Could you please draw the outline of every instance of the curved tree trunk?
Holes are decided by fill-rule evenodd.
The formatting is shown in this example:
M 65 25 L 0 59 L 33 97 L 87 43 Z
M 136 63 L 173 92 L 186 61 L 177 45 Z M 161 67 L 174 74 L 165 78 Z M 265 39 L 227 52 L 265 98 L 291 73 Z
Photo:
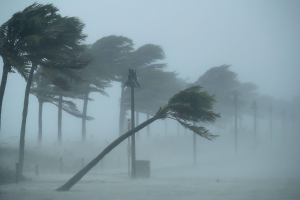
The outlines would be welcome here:
M 0 90 L 0 131 L 1 129 L 1 125 L 2 107 L 3 99 L 5 91 L 7 80 L 7 78 L 9 71 L 10 66 L 9 66 L 8 62 L 3 61 L 4 65 L 3 66 L 3 71 L 1 83 Z
M 89 93 L 87 93 L 89 92 L 85 93 L 84 101 L 83 110 L 82 125 L 82 142 L 84 143 L 86 140 L 86 120 L 87 108 Z
M 24 101 L 23 112 L 21 130 L 20 134 L 19 153 L 19 176 L 22 175 L 23 164 L 24 158 L 25 137 L 26 124 L 28 109 L 29 99 L 30 89 L 32 81 L 33 74 L 35 69 L 37 68 L 37 64 L 36 63 L 32 63 L 32 65 L 26 87 Z
M 62 137 L 62 102 L 63 98 L 62 95 L 59 95 L 59 99 L 58 114 L 58 143 L 59 147 L 61 145 Z
M 95 158 L 88 164 L 76 174 L 68 181 L 63 185 L 60 187 L 55 190 L 57 191 L 67 191 L 79 181 L 87 172 L 91 169 L 107 154 L 118 145 L 127 138 L 156 120 L 160 118 L 157 116 L 155 116 L 144 122 L 138 126 L 122 135 L 113 142 L 108 146 Z
M 39 105 L 39 111 L 38 122 L 39 126 L 38 137 L 38 146 L 41 146 L 42 140 L 42 120 L 43 104 L 44 102 L 42 100 L 38 99 Z
M 125 88 L 122 84 L 121 91 L 120 107 L 119 125 L 119 136 L 121 136 L 124 132 L 124 121 L 125 111 L 123 107 L 124 95 L 124 90 Z

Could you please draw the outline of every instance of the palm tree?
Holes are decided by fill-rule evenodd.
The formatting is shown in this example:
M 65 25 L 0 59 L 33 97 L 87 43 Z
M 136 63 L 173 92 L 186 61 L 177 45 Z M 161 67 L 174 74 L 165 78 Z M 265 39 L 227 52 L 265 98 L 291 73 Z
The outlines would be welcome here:
M 206 92 L 200 92 L 200 86 L 195 86 L 184 90 L 175 95 L 169 100 L 167 104 L 161 107 L 153 117 L 131 130 L 124 134 L 118 138 L 108 146 L 95 158 L 68 181 L 63 185 L 55 190 L 60 191 L 67 191 L 74 185 L 91 169 L 107 154 L 124 140 L 143 128 L 155 121 L 159 119 L 163 120 L 167 118 L 173 119 L 179 122 L 182 126 L 191 130 L 198 135 L 203 137 L 209 140 L 212 140 L 218 136 L 211 134 L 208 130 L 203 127 L 197 127 L 199 126 L 188 124 L 191 122 L 198 122 L 213 123 L 220 116 L 212 111 L 213 105 L 215 101 L 213 97 Z
M 94 100 L 89 97 L 89 93 L 95 92 L 99 93 L 105 96 L 109 95 L 105 92 L 105 88 L 110 86 L 110 85 L 109 81 L 104 80 L 96 76 L 98 75 L 91 72 L 89 65 L 85 70 L 84 69 L 82 74 L 83 78 L 83 81 L 79 84 L 74 84 L 72 85 L 72 89 L 74 96 L 69 96 L 72 98 L 76 98 L 81 99 L 84 101 L 82 113 L 82 133 L 81 131 L 82 137 L 82 142 L 86 142 L 86 120 L 90 120 L 88 116 L 87 115 L 87 111 L 88 101 Z M 90 71 L 90 72 L 91 73 L 87 72 L 86 71 Z M 90 76 L 87 75 L 90 74 Z
M 141 83 L 142 87 L 137 89 L 135 92 L 135 110 L 139 113 L 149 114 L 149 112 L 156 113 L 156 108 L 162 106 L 167 103 L 170 98 L 184 88 L 186 88 L 181 83 L 180 79 L 177 78 L 177 74 L 174 72 L 167 72 L 160 69 L 156 69 L 148 70 L 140 75 L 142 76 L 138 75 L 140 84 Z M 131 110 L 131 101 L 130 88 L 126 88 L 124 93 L 124 97 L 123 101 L 124 103 L 124 110 Z
M 53 83 L 62 87 L 66 86 L 64 80 L 59 75 L 59 73 L 76 77 L 71 71 L 71 69 L 81 69 L 87 65 L 90 60 L 90 58 L 82 54 L 85 47 L 79 44 L 87 37 L 81 33 L 84 26 L 78 18 L 70 17 L 62 17 L 56 13 L 59 10 L 50 4 L 45 6 L 36 3 L 24 9 L 21 13 L 25 17 L 21 24 L 28 29 L 27 36 L 23 38 L 23 43 L 20 47 L 26 54 L 25 56 L 32 64 L 26 86 L 23 111 L 22 123 L 20 135 L 19 166 L 20 175 L 22 172 L 24 156 L 25 136 L 25 131 L 28 108 L 28 99 L 34 71 L 37 70 L 38 65 L 46 73 L 48 77 L 52 77 Z
M 3 60 L 3 70 L 0 89 L 0 130 L 1 128 L 1 115 L 3 99 L 5 91 L 7 81 L 8 73 L 15 73 L 15 69 L 26 81 L 28 77 L 28 60 L 24 56 L 22 51 L 20 47 L 22 45 L 22 41 L 26 35 L 24 31 L 25 29 L 22 23 L 23 15 L 19 12 L 13 15 L 8 21 L 1 25 L 0 30 L 0 55 Z
M 111 36 L 104 37 L 96 41 L 87 51 L 90 54 L 95 58 L 90 64 L 88 68 L 87 72 L 91 71 L 93 75 L 93 81 L 97 80 L 101 80 L 102 82 L 99 86 L 103 87 L 103 84 L 107 84 L 111 81 L 123 82 L 127 76 L 128 63 L 127 62 L 129 53 L 133 51 L 133 44 L 132 40 L 126 37 L 120 36 L 111 35 Z M 122 87 L 121 96 L 121 100 L 120 104 L 122 109 L 122 100 L 124 89 Z M 121 117 L 125 112 L 120 108 L 120 123 L 121 121 Z M 91 77 L 91 73 L 86 73 L 90 75 Z M 84 128 L 84 122 L 83 124 L 83 130 Z M 99 87 L 95 85 L 95 83 L 94 86 Z M 84 129 L 83 134 L 84 136 Z
M 82 114 L 77 108 L 76 104 L 72 101 L 67 100 L 63 100 L 63 99 L 59 97 L 62 96 L 68 97 L 74 99 L 84 99 L 83 95 L 77 94 L 71 91 L 64 91 L 57 87 L 53 85 L 51 81 L 47 78 L 43 74 L 42 72 L 38 72 L 34 74 L 32 86 L 30 90 L 30 93 L 34 95 L 38 98 L 39 106 L 39 123 L 38 144 L 40 145 L 42 141 L 42 120 L 43 104 L 46 103 L 50 103 L 58 107 L 60 111 L 58 112 L 62 114 L 62 110 L 73 116 L 80 118 L 84 118 L 86 120 L 92 120 L 93 118 Z M 60 123 L 61 122 L 61 118 L 59 118 Z M 89 99 L 87 100 L 91 100 L 93 99 Z
M 161 60 L 165 58 L 164 52 L 162 48 L 158 45 L 148 44 L 146 44 L 133 51 L 127 53 L 122 60 L 122 64 L 119 68 L 119 78 L 115 80 L 122 83 L 121 88 L 120 110 L 119 127 L 119 135 L 123 134 L 124 123 L 126 107 L 125 109 L 124 105 L 125 107 L 124 101 L 124 97 L 125 85 L 123 84 L 127 79 L 128 71 L 129 67 L 139 72 L 139 77 L 147 76 L 147 74 L 153 70 L 160 69 L 164 69 L 167 65 L 163 63 L 157 63 L 158 60 Z

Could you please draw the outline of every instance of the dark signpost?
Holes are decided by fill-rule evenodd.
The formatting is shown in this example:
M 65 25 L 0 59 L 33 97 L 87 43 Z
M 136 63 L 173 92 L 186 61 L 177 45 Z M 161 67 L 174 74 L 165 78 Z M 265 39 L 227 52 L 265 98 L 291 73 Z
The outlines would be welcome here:
M 136 87 L 140 87 L 140 83 L 137 81 L 136 70 L 130 69 L 129 70 L 128 80 L 123 84 L 126 86 L 131 88 L 131 129 L 133 129 L 135 128 L 134 109 L 134 88 Z M 136 162 L 135 155 L 135 135 L 134 133 L 131 137 L 131 164 L 132 162 L 131 167 L 132 171 L 131 174 L 131 178 L 134 179 L 136 178 L 136 165 L 135 160 Z

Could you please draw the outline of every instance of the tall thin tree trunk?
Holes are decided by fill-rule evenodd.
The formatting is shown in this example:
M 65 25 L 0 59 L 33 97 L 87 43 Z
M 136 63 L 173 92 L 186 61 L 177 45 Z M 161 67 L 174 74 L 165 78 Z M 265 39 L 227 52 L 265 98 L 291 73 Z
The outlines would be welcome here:
M 122 84 L 121 91 L 120 105 L 120 109 L 119 124 L 119 136 L 121 136 L 124 132 L 124 121 L 125 111 L 123 107 L 124 95 L 124 90 L 125 88 Z
M 63 185 L 60 187 L 55 190 L 57 191 L 67 191 L 73 186 L 90 170 L 107 154 L 113 149 L 117 146 L 123 141 L 127 138 L 131 136 L 138 131 L 142 129 L 156 120 L 159 119 L 158 116 L 155 116 L 144 122 L 138 126 L 129 131 L 122 135 L 113 142 L 108 146 L 95 158 L 88 164 L 76 174 L 68 181 Z
M 87 107 L 89 94 L 87 91 L 85 94 L 84 100 L 83 111 L 82 126 L 82 142 L 84 143 L 86 140 L 86 121 Z
M 43 104 L 44 102 L 40 99 L 38 99 L 39 105 L 39 109 L 38 124 L 39 128 L 38 133 L 38 146 L 41 146 L 42 140 L 42 120 Z
M 3 58 L 3 71 L 1 83 L 0 90 L 0 131 L 1 129 L 1 125 L 2 107 L 3 99 L 5 91 L 7 80 L 7 78 L 10 66 L 9 66 L 8 62 L 5 62 Z
M 62 102 L 63 98 L 62 95 L 59 95 L 59 100 L 58 115 L 58 145 L 61 145 L 62 139 Z
M 24 154 L 25 140 L 25 136 L 26 124 L 28 109 L 29 99 L 30 89 L 32 81 L 33 74 L 36 68 L 37 68 L 37 64 L 36 63 L 32 63 L 32 66 L 30 72 L 29 77 L 27 81 L 25 93 L 23 110 L 22 121 L 21 129 L 20 134 L 19 153 L 19 175 L 22 175 L 23 164 L 24 160 Z

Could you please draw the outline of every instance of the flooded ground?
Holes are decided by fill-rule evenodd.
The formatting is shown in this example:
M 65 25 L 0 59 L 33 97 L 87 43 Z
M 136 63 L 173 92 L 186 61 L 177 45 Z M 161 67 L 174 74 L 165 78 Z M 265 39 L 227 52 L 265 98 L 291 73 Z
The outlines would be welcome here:
M 193 172 L 198 175 L 199 168 L 185 167 L 174 167 L 170 168 L 164 168 L 152 170 L 151 178 L 131 180 L 125 172 L 113 170 L 101 173 L 91 172 L 86 176 L 68 192 L 59 192 L 53 191 L 71 177 L 71 174 L 65 174 L 60 176 L 48 174 L 36 177 L 34 174 L 27 174 L 32 180 L 27 181 L 16 184 L 0 185 L 1 191 L 0 200 L 84 200 L 88 199 L 92 200 L 96 199 L 111 200 L 177 200 L 191 200 L 200 199 L 205 200 L 214 199 L 231 200 L 238 199 L 251 200 L 255 199 L 286 200 L 300 200 L 300 179 L 286 178 L 257 178 L 243 177 L 243 178 L 223 176 L 219 178 L 215 177 L 196 176 L 192 176 Z M 188 174 L 182 174 L 183 170 L 189 170 Z

